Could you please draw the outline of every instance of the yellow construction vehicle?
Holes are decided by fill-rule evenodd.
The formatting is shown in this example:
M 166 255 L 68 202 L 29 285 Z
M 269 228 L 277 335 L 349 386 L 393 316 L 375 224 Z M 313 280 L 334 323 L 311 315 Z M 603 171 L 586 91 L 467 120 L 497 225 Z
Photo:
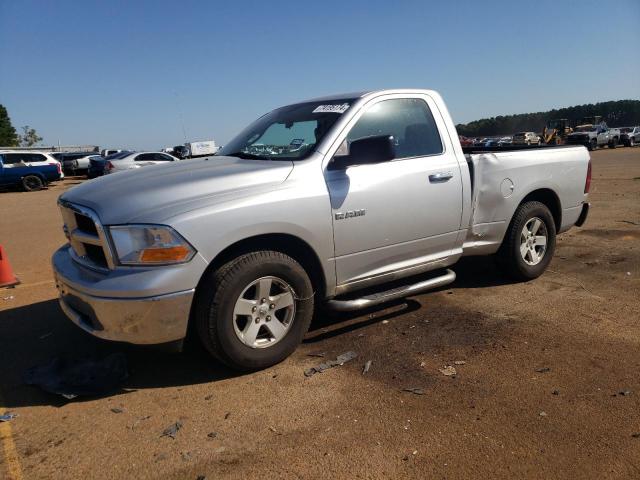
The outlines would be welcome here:
M 549 144 L 560 145 L 566 143 L 566 137 L 574 131 L 569 125 L 568 119 L 555 119 L 549 121 L 543 129 L 542 136 L 544 143 Z

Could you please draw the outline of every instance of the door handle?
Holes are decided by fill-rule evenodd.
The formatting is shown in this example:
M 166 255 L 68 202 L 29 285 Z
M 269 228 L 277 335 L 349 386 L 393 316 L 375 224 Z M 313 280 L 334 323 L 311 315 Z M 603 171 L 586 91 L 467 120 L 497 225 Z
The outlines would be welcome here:
M 432 184 L 433 183 L 445 182 L 449 180 L 453 177 L 453 173 L 449 171 L 450 172 L 439 172 L 435 174 L 429 175 L 429 180 Z

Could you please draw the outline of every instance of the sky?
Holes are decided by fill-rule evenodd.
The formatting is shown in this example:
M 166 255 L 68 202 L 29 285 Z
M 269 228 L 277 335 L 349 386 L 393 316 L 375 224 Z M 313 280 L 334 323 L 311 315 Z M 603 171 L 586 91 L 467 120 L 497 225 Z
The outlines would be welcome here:
M 210 138 L 223 145 L 256 117 L 285 104 L 329 94 L 386 88 L 430 88 L 441 92 L 456 124 L 502 114 L 524 113 L 608 100 L 640 99 L 640 0 L 440 1 L 253 1 L 68 1 L 0 0 L 0 103 L 6 106 L 14 126 L 34 126 L 46 145 L 92 144 L 107 148 L 156 149 Z

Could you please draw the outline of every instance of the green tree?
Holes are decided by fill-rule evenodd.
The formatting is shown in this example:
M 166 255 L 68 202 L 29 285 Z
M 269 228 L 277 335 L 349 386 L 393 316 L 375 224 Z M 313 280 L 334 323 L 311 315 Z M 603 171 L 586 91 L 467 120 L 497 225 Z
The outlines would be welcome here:
M 22 127 L 23 134 L 19 136 L 20 140 L 20 146 L 25 147 L 30 147 L 42 141 L 44 139 L 37 134 L 36 130 L 27 125 Z
M 0 104 L 0 146 L 17 146 L 19 142 L 19 139 L 15 129 L 12 124 L 7 111 L 5 107 Z

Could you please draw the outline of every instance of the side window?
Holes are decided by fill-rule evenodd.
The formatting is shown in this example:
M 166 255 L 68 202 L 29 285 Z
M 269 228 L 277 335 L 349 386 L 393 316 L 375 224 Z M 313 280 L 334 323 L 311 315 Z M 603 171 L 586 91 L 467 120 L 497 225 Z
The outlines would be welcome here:
M 23 158 L 25 162 L 29 163 L 36 162 L 45 162 L 47 158 L 43 155 L 39 154 L 22 154 Z
M 440 136 L 432 114 L 426 102 L 420 99 L 393 99 L 379 102 L 370 107 L 360 118 L 347 135 L 347 142 L 370 136 L 387 135 L 392 135 L 396 143 L 396 158 L 398 159 L 438 154 L 444 152 Z
M 157 161 L 170 161 L 173 159 L 167 155 L 159 153 L 155 153 L 157 154 L 154 154 L 154 159 Z
M 21 155 L 12 153 L 5 153 L 4 156 L 3 163 L 6 165 L 12 165 L 20 162 Z
M 135 161 L 150 161 L 154 159 L 153 156 L 153 154 L 138 154 L 140 155 L 136 156 Z

